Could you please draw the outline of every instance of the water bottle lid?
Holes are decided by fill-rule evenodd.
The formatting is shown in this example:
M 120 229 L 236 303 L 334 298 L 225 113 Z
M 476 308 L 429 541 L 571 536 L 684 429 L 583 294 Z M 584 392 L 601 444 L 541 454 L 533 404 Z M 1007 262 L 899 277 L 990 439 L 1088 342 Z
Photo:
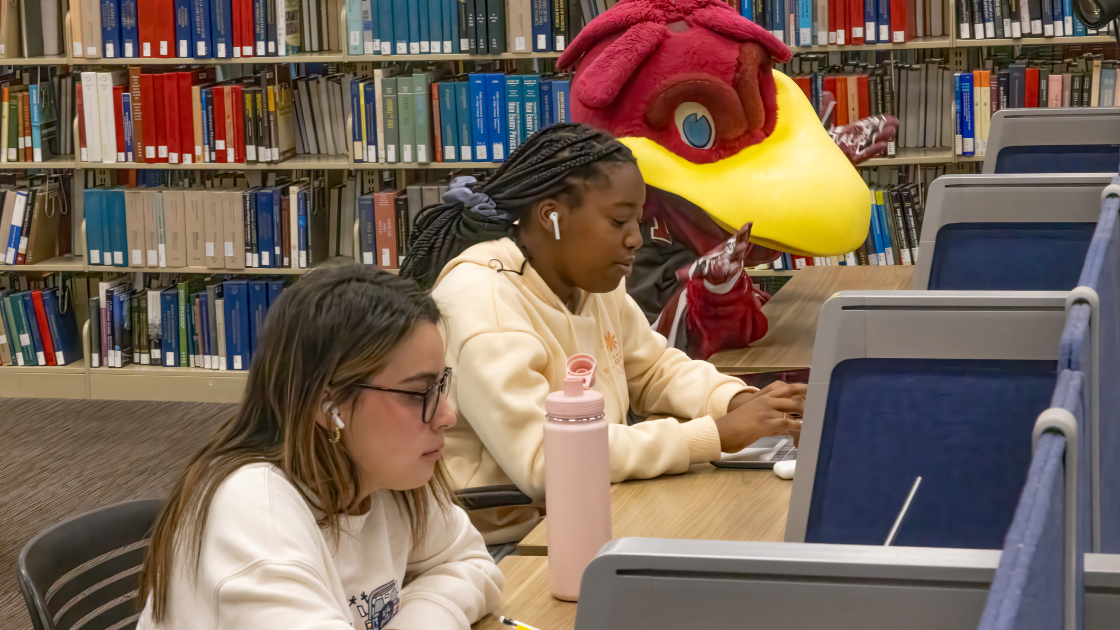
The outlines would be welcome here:
M 549 417 L 560 420 L 574 420 L 595 418 L 603 415 L 605 406 L 603 395 L 590 388 L 594 385 L 596 364 L 595 359 L 589 355 L 574 355 L 567 360 L 567 374 L 562 391 L 550 393 L 546 398 L 546 412 Z

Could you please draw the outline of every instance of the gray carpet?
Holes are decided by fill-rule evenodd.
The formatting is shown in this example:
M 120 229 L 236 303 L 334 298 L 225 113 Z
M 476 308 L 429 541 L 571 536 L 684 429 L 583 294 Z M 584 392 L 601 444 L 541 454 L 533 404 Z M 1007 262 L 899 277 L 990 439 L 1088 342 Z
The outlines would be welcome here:
M 7 630 L 30 630 L 31 624 L 15 578 L 18 555 L 24 544 L 40 530 L 67 517 L 122 500 L 164 497 L 184 466 L 234 410 L 232 405 L 222 404 L 52 400 L 42 399 L 0 399 L 0 628 Z

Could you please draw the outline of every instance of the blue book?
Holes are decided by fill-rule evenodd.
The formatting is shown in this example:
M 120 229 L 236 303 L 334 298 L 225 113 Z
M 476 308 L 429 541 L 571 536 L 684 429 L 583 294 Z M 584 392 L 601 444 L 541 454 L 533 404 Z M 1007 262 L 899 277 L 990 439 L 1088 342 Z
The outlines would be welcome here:
M 507 143 L 510 155 L 520 145 L 523 140 L 524 111 L 523 78 L 517 75 L 505 75 Z
M 131 285 L 126 284 L 114 288 L 112 296 L 113 322 L 113 350 L 116 356 L 116 368 L 132 363 L 131 331 L 132 327 L 131 319 L 130 300 L 132 292 Z
M 125 146 L 125 162 L 134 162 L 134 152 L 135 148 L 134 143 L 134 133 L 131 106 L 131 93 L 127 91 L 123 91 L 121 96 L 122 106 L 122 114 L 124 130 Z
M 890 0 L 878 0 L 877 4 L 878 12 L 878 42 L 883 43 L 892 43 L 890 20 Z
M 887 210 L 885 200 L 884 203 L 876 203 L 876 209 L 878 216 L 878 221 L 882 237 L 886 261 L 886 265 L 894 265 L 896 262 L 894 257 L 895 253 L 893 245 L 890 236 L 890 229 L 889 231 L 890 222 L 887 218 Z M 887 197 L 886 192 L 881 196 Z M 879 194 L 875 197 L 879 200 Z
M 813 0 L 796 0 L 797 13 L 798 17 L 798 43 L 803 46 L 812 45 L 813 15 Z M 871 21 L 874 22 L 874 8 L 875 0 L 864 0 L 865 3 L 870 2 L 872 6 L 872 12 Z
M 205 113 L 207 110 L 209 97 L 206 89 L 200 89 L 200 112 L 204 113 L 200 117 L 202 129 L 203 153 L 205 162 L 214 162 L 215 158 L 214 147 L 210 146 L 209 135 L 209 122 L 208 117 Z
M 489 126 L 487 122 L 487 105 L 486 90 L 487 76 L 483 74 L 470 74 L 470 111 L 472 123 L 471 136 L 474 142 L 474 161 L 484 162 L 489 161 Z
M 120 56 L 127 58 L 140 57 L 139 44 L 139 37 L 137 15 L 137 0 L 119 0 L 119 19 L 121 34 L 121 43 Z
M 552 80 L 553 106 L 556 124 L 572 122 L 569 102 L 570 88 L 570 80 Z
M 1082 37 L 1087 35 L 1087 29 L 1081 21 L 1077 18 L 1076 14 L 1072 14 L 1073 30 L 1073 35 L 1076 37 Z
M 277 266 L 274 262 L 273 213 L 273 198 L 279 193 L 275 187 L 267 187 L 260 190 L 257 194 L 257 237 L 260 254 L 260 268 L 273 268 Z
M 304 268 L 307 266 L 307 213 L 308 191 L 299 191 L 297 194 L 297 205 L 298 209 L 297 228 L 298 234 L 297 243 L 299 258 L 298 262 L 293 260 L 292 265 L 293 268 L 297 267 Z
M 119 5 L 118 0 L 101 0 L 101 22 L 103 46 L 103 57 L 108 58 L 115 58 L 120 57 L 121 45 L 121 36 L 119 16 Z
M 280 298 L 285 286 L 285 280 L 270 280 L 268 283 L 268 304 L 269 308 L 274 307 Z
M 540 76 L 535 75 L 522 76 L 523 117 L 522 128 L 523 134 L 520 141 L 524 142 L 537 131 L 541 128 Z
M 267 56 L 267 46 L 268 38 L 266 18 L 268 9 L 267 4 L 268 0 L 253 0 L 253 26 L 254 36 L 255 56 L 262 57 Z
M 375 38 L 372 12 L 376 4 L 370 0 L 346 0 L 346 7 L 348 39 L 348 51 L 349 55 L 374 54 L 380 54 L 380 45 L 374 45 Z
M 211 0 L 212 39 L 215 50 L 214 56 L 218 58 L 232 58 L 232 6 L 230 0 Z
M 1065 36 L 1074 36 L 1074 28 L 1073 24 L 1074 16 L 1072 6 L 1072 0 L 1061 0 L 1063 19 L 1063 31 Z
M 1100 96 L 1099 101 L 1102 107 L 1109 107 L 1113 105 L 1115 96 L 1116 78 L 1117 73 L 1115 68 L 1102 68 L 1100 75 Z
M 785 3 L 781 1 L 771 2 L 771 20 L 770 24 L 772 34 L 780 41 L 787 44 L 785 35 L 786 33 L 786 21 L 788 17 L 786 14 Z
M 467 162 L 472 161 L 474 143 L 473 138 L 474 126 L 471 107 L 470 92 L 470 85 L 466 82 L 450 83 L 454 88 L 454 94 L 456 113 L 456 121 L 458 126 L 459 156 L 460 161 Z
M 352 113 L 351 122 L 352 157 L 354 162 L 363 164 L 366 160 L 366 150 L 367 144 L 363 133 L 365 122 L 364 113 L 361 106 L 361 96 L 363 85 L 358 78 L 354 78 L 350 83 L 350 109 Z
M 397 54 L 395 43 L 396 38 L 393 18 L 395 6 L 394 5 L 394 0 L 376 0 L 376 5 L 377 23 L 376 27 L 381 48 L 380 54 L 384 55 Z
M 378 155 L 377 117 L 376 106 L 376 83 L 372 80 L 364 82 L 363 86 L 365 103 L 366 139 L 367 147 L 366 156 L 366 162 L 376 162 L 380 159 Z
M 415 49 L 418 54 L 430 53 L 430 32 L 429 23 L 428 0 L 409 0 L 410 10 L 410 52 Z M 414 28 L 413 24 L 414 20 L 416 24 Z
M 210 343 L 210 329 L 209 306 L 210 295 L 208 291 L 200 291 L 198 295 L 199 297 L 199 320 L 198 324 L 200 347 L 200 353 L 202 357 L 201 367 L 208 369 L 212 369 L 211 358 L 214 354 L 213 349 Z
M 423 0 L 427 6 L 429 51 L 433 54 L 439 54 L 443 53 L 443 43 L 444 39 L 443 30 L 443 12 L 442 0 Z
M 123 188 L 113 188 L 104 193 L 103 217 L 109 229 L 109 246 L 108 250 L 112 252 L 112 265 L 128 267 L 129 263 L 129 253 L 127 249 L 127 238 L 125 192 Z
M 445 37 L 450 38 L 445 40 L 445 53 L 448 41 L 451 47 L 451 53 L 459 55 L 462 51 L 462 41 L 459 37 L 459 4 L 458 0 L 441 0 L 444 6 L 445 20 Z
M 171 56 L 184 57 L 191 57 L 192 38 L 193 28 L 191 12 L 192 0 L 174 0 L 175 41 L 173 50 L 169 51 Z M 122 0 L 122 29 L 127 28 L 127 24 L 124 20 L 124 2 L 136 2 L 136 0 Z M 127 40 L 127 31 L 122 30 L 122 36 L 125 40 L 126 57 L 129 48 Z M 138 32 L 136 36 L 138 42 Z
M 531 0 L 530 5 L 533 46 L 532 51 L 537 52 L 551 52 L 553 48 L 552 17 L 552 0 Z
M 863 0 L 864 32 L 865 43 L 869 44 L 877 42 L 879 33 L 878 24 L 878 4 L 877 0 Z M 801 3 L 806 0 L 799 0 L 799 9 Z M 806 45 L 802 42 L 799 42 L 800 45 Z M 890 40 L 884 40 L 885 43 Z
M 44 366 L 48 364 L 46 360 L 42 338 L 35 309 L 31 290 L 19 294 L 23 307 L 23 313 L 27 329 L 31 339 L 34 352 L 37 361 L 37 365 Z
M 396 20 L 393 26 L 393 32 L 394 50 L 395 54 L 402 55 L 410 53 L 410 38 L 411 25 L 416 18 L 413 13 L 410 18 L 410 4 L 409 0 L 383 0 L 387 2 L 391 1 L 392 5 L 392 12 Z M 416 22 L 417 28 L 417 38 L 418 36 L 418 22 Z
M 1064 4 L 1063 0 L 1052 0 L 1051 4 L 1053 15 L 1053 23 L 1054 35 L 1058 37 L 1062 37 L 1067 35 L 1064 28 L 1065 21 L 1064 18 Z
M 197 58 L 210 58 L 213 54 L 213 49 L 211 37 L 211 9 L 209 0 L 190 0 L 192 32 L 191 36 L 193 56 Z
M 487 73 L 486 99 L 488 134 L 492 160 L 497 162 L 504 161 L 508 155 L 508 130 L 508 112 L 506 104 L 506 92 L 505 75 L 501 73 Z
M 878 205 L 872 192 L 871 217 L 871 226 L 874 246 L 878 264 L 881 265 L 886 265 L 885 254 L 885 250 L 883 246 L 882 233 L 879 220 Z
M 740 15 L 749 19 L 753 19 L 753 6 L 751 0 L 745 0 L 741 2 L 740 11 Z
M 164 367 L 179 367 L 179 328 L 178 287 L 171 287 L 164 290 L 160 293 L 161 327 L 161 354 Z
M 452 162 L 457 161 L 458 148 L 460 144 L 458 137 L 458 125 L 456 115 L 454 83 L 440 83 L 436 85 L 439 98 L 441 133 L 443 145 L 443 157 L 445 162 Z
M 248 283 L 244 280 L 234 280 L 224 282 L 224 298 L 226 353 L 229 367 L 233 370 L 247 370 L 249 365 L 248 345 L 249 333 L 249 310 Z
M 960 75 L 960 98 L 962 118 L 961 126 L 962 144 L 962 155 L 971 156 L 975 155 L 975 136 L 973 116 L 974 112 L 973 93 L 973 76 L 971 72 L 965 72 Z
M 29 102 L 31 123 L 32 137 L 33 161 L 42 161 L 41 126 L 41 115 L 39 99 L 39 87 L 37 83 L 33 82 L 29 87 Z
M 541 128 L 548 127 L 556 123 L 552 91 L 553 81 L 550 79 L 544 79 L 540 83 L 541 121 Z
M 67 365 L 83 358 L 81 343 L 81 336 L 78 330 L 74 309 L 68 304 L 65 309 L 59 298 L 58 288 L 44 289 L 41 293 L 43 305 L 54 350 L 56 363 L 60 366 Z
M 88 264 L 95 265 L 110 264 L 105 259 L 105 246 L 102 240 L 103 229 L 102 204 L 104 189 L 95 188 L 84 190 L 83 197 L 86 228 L 86 246 L 88 254 Z M 9 247 L 11 242 L 9 238 Z
M 363 265 L 376 265 L 376 232 L 375 209 L 375 200 L 373 192 L 359 196 L 358 203 L 359 242 L 356 246 L 360 247 L 361 261 Z
M 269 305 L 268 298 L 268 282 L 260 280 L 248 280 L 249 320 L 248 353 L 250 361 L 256 350 L 259 336 L 263 333 L 263 328 Z

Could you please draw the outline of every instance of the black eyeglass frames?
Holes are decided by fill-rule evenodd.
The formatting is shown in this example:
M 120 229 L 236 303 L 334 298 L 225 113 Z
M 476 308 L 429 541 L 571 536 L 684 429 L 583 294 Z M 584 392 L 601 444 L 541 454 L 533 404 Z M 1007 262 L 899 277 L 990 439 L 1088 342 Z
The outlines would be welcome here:
M 393 393 L 418 397 L 422 398 L 422 422 L 426 424 L 430 423 L 434 416 L 439 404 L 440 395 L 444 395 L 447 393 L 452 372 L 452 368 L 448 367 L 444 369 L 441 378 L 423 391 L 408 390 L 363 384 L 358 384 L 357 387 L 369 390 Z

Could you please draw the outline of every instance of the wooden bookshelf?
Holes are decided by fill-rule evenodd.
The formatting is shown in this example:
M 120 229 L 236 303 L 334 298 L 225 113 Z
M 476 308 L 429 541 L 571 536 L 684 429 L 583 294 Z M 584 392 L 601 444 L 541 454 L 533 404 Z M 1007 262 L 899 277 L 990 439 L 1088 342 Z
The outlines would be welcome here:
M 916 38 L 909 42 L 896 44 L 890 43 L 878 44 L 848 45 L 840 46 L 836 45 L 790 46 L 791 51 L 795 53 L 814 52 L 834 52 L 880 50 L 897 50 L 943 48 L 952 48 L 954 38 L 951 36 Z
M 0 170 L 9 168 L 14 169 L 71 169 L 75 168 L 75 161 L 72 156 L 56 156 L 50 160 L 39 162 L 26 162 L 22 161 L 10 162 L 0 162 Z
M 886 166 L 924 164 L 936 164 L 951 163 L 955 161 L 955 157 L 951 148 L 899 148 L 895 157 L 880 157 L 871 159 L 857 166 L 857 168 Z
M 16 66 L 31 65 L 67 65 L 71 63 L 69 56 L 60 56 L 38 57 L 29 58 L 25 57 L 13 58 L 0 58 L 0 65 Z
M 80 361 L 66 366 L 0 366 L 0 397 L 23 397 L 84 399 L 89 397 L 89 384 L 85 366 Z
M 224 58 L 180 58 L 176 57 L 162 58 L 153 57 L 107 58 L 86 59 L 82 58 L 71 58 L 69 62 L 61 62 L 77 66 L 117 66 L 140 65 L 144 66 L 167 65 L 218 65 L 241 64 L 276 64 L 299 63 L 341 63 L 348 60 L 345 51 L 326 51 L 324 52 L 309 52 L 283 56 L 263 56 Z
M 468 61 L 549 59 L 557 58 L 563 53 L 557 52 L 528 52 L 526 53 L 508 53 L 477 55 L 465 54 L 443 54 L 373 55 L 360 55 L 348 56 L 347 61 L 352 62 L 414 62 L 437 61 Z
M 26 265 L 4 265 L 0 264 L 0 271 L 7 272 L 32 273 L 63 272 L 83 272 L 87 270 L 84 257 L 79 256 L 57 256 L 41 263 Z
M 501 166 L 503 162 L 443 162 L 421 163 L 352 163 L 351 168 L 358 170 L 429 170 L 448 169 L 452 170 L 461 169 L 495 169 Z
M 977 40 L 973 39 L 954 39 L 954 47 L 1010 46 L 1014 45 L 1025 46 L 1048 45 L 1072 45 L 1102 43 L 1116 43 L 1116 39 L 1109 35 L 1099 36 L 1063 37 L 1029 37 L 1014 39 L 1010 38 Z
M 248 371 L 223 371 L 192 368 L 129 365 L 121 368 L 90 368 L 88 377 L 91 400 L 127 400 L 236 403 L 242 398 Z
M 261 170 L 348 169 L 352 165 L 347 154 L 336 155 L 298 155 L 291 159 L 276 163 L 258 163 L 254 164 L 234 163 L 217 163 L 213 162 L 181 164 L 121 162 L 110 163 L 92 162 L 79 162 L 78 168 L 87 170 L 110 169 L 176 170 Z
M 84 270 L 91 273 L 116 273 L 120 272 L 137 273 L 135 272 L 158 274 L 162 273 L 181 274 L 226 275 L 301 275 L 318 268 L 327 268 L 357 264 L 352 257 L 339 256 L 330 258 L 322 263 L 313 267 L 277 268 L 245 268 L 241 269 L 219 268 L 212 268 L 196 266 L 176 267 L 145 267 L 131 266 L 125 267 L 101 265 L 88 265 Z

